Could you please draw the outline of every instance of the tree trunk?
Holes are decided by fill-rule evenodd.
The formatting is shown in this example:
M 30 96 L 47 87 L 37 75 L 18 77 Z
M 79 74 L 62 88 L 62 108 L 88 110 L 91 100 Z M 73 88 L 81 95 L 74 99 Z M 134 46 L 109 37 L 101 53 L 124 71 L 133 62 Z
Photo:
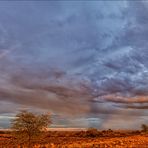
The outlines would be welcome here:
M 31 136 L 29 132 L 28 137 L 28 148 L 32 148 L 31 143 Z

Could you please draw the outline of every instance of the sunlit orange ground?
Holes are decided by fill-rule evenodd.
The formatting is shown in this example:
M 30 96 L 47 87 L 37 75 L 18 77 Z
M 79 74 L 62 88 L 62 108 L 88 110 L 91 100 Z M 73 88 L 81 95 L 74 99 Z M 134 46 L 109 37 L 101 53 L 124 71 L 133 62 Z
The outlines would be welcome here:
M 50 132 L 45 134 L 44 138 L 34 144 L 34 148 L 79 148 L 124 148 L 148 148 L 148 134 L 144 133 L 128 132 L 113 132 L 101 131 L 103 132 L 99 132 L 100 136 L 94 137 L 90 137 L 84 136 L 84 133 L 82 132 Z M 15 148 L 19 147 L 15 140 L 12 140 L 11 136 L 8 134 L 1 134 L 0 141 L 0 148 Z M 27 146 L 23 146 L 23 148 L 27 148 Z

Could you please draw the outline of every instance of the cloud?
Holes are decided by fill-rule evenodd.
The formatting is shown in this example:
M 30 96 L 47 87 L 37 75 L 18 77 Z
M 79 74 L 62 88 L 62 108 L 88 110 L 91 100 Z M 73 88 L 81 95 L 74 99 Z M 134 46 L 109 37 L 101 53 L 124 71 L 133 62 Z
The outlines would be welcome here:
M 7 77 L 10 81 L 4 83 L 0 88 L 0 96 L 1 100 L 3 100 L 14 103 L 22 105 L 26 105 L 34 107 L 36 107 L 44 109 L 49 109 L 59 113 L 61 112 L 67 114 L 79 114 L 88 112 L 89 108 L 89 104 L 87 104 L 88 97 L 89 98 L 91 98 L 91 94 L 89 86 L 87 82 L 81 81 L 77 81 L 75 78 L 69 77 L 69 79 L 65 76 L 58 80 L 57 76 L 57 72 L 52 71 L 52 74 L 56 74 L 51 79 L 41 80 L 45 78 L 40 76 L 43 76 L 38 74 L 35 78 L 35 75 L 30 75 L 24 72 L 13 76 L 11 74 L 11 78 Z
M 125 108 L 138 109 L 148 109 L 148 105 L 147 104 L 143 105 L 140 104 L 136 105 L 123 105 L 118 107 Z
M 117 2 L 106 2 L 102 1 L 94 2 L 63 2 L 59 1 L 53 2 L 39 2 L 36 3 L 32 2 L 1 2 L 0 13 L 0 74 L 0 101 L 7 109 L 1 108 L 0 113 L 11 112 L 8 106 L 12 106 L 14 112 L 23 106 L 49 110 L 53 113 L 76 118 L 79 124 L 86 122 L 85 126 L 98 125 L 102 128 L 106 120 L 116 116 L 118 120 L 125 114 L 131 116 L 141 117 L 145 116 L 148 102 L 147 96 L 148 88 L 147 84 L 148 69 L 147 34 L 147 2 L 133 2 L 129 1 Z M 78 120 L 78 116 L 83 116 L 83 121 L 79 121 L 81 117 Z M 72 123 L 76 123 L 70 119 L 67 123 Z M 139 122 L 145 121 L 138 119 Z
M 142 118 L 138 117 L 140 118 L 136 117 L 132 117 L 125 114 L 121 115 L 117 116 L 119 115 L 111 115 L 102 126 L 103 129 L 109 129 L 107 128 L 116 129 L 129 129 L 127 130 L 136 129 L 140 129 L 141 127 L 141 123 L 143 123 L 147 122 L 146 116 L 145 118 L 140 117 Z M 135 121 L 137 122 L 132 122 Z

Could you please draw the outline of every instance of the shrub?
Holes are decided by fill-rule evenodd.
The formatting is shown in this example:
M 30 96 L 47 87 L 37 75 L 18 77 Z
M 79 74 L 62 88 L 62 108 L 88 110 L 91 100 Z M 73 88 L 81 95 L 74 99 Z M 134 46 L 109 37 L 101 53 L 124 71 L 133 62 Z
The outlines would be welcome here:
M 86 136 L 89 137 L 97 137 L 99 134 L 97 129 L 95 128 L 89 128 L 86 132 Z
M 148 126 L 146 124 L 142 124 L 141 127 L 143 132 L 148 132 Z

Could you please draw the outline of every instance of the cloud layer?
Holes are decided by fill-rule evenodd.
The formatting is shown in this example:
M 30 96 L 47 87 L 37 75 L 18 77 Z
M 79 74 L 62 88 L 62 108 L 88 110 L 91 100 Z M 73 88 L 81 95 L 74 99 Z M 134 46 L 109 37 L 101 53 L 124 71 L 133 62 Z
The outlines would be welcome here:
M 148 32 L 147 27 L 148 23 L 147 18 L 148 4 L 146 1 L 136 2 L 127 1 L 119 2 L 105 2 L 101 1 L 95 2 L 63 2 L 59 1 L 53 2 L 6 2 L 0 1 L 0 74 L 0 108 L 1 118 L 7 117 L 11 117 L 21 108 L 29 108 L 52 112 L 55 124 L 61 124 L 61 126 L 93 126 L 103 128 L 137 128 L 138 124 L 147 123 L 148 93 L 148 61 L 147 38 Z M 127 120 L 127 127 L 123 127 L 124 123 L 122 119 L 132 119 L 129 124 Z M 62 119 L 56 119 L 58 115 Z M 136 124 L 132 122 L 136 120 Z

